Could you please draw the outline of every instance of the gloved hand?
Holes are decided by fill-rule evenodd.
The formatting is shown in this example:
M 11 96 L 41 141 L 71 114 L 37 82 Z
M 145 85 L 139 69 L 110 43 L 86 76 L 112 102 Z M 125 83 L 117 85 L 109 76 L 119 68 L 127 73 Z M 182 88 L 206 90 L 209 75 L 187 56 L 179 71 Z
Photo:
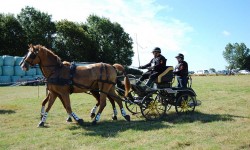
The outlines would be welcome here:
M 153 66 L 151 67 L 146 68 L 149 70 L 153 70 L 155 68 Z

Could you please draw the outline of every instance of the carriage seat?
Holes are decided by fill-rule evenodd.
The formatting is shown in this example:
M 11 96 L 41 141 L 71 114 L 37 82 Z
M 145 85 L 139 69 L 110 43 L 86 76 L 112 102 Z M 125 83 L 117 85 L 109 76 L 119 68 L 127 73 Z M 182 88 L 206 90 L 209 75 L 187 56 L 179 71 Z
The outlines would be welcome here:
M 167 66 L 166 70 L 160 74 L 157 78 L 155 82 L 156 83 L 158 88 L 164 88 L 171 87 L 172 85 L 172 81 L 174 76 L 173 73 L 173 66 Z

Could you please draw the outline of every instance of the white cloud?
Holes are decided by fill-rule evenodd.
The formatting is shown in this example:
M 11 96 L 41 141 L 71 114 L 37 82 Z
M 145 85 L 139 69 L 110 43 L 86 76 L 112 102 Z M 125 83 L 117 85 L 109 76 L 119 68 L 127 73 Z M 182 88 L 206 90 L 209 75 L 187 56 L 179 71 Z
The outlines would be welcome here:
M 221 33 L 225 36 L 230 36 L 232 34 L 228 31 L 225 30 Z
M 94 14 L 108 18 L 113 22 L 118 22 L 124 29 L 133 39 L 135 44 L 133 45 L 134 47 L 135 56 L 133 59 L 133 66 L 138 66 L 137 54 L 136 36 L 139 44 L 138 48 L 141 60 L 141 64 L 147 63 L 152 57 L 151 51 L 154 47 L 158 46 L 164 51 L 163 55 L 170 51 L 182 51 L 182 48 L 190 42 L 190 38 L 186 35 L 193 30 L 191 26 L 177 19 L 168 17 L 167 12 L 172 11 L 172 8 L 167 5 L 158 4 L 156 0 L 129 0 L 131 1 L 123 0 L 70 0 L 72 1 L 66 0 L 24 0 L 20 1 L 12 0 L 8 0 L 1 4 L 0 8 L 4 13 L 8 12 L 18 14 L 24 6 L 31 6 L 39 10 L 47 13 L 52 15 L 53 20 L 67 19 L 71 21 L 80 22 L 85 22 L 87 17 L 91 14 Z

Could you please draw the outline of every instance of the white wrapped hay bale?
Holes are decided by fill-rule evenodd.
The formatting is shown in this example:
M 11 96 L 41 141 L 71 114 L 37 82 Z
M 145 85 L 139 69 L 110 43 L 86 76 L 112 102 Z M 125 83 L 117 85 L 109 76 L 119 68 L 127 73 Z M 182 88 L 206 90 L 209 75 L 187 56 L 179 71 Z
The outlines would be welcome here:
M 3 56 L 0 56 L 0 66 L 3 66 Z
M 26 81 L 30 81 L 35 79 L 34 78 L 33 76 L 24 76 L 23 75 L 22 80 Z
M 26 76 L 31 76 L 36 75 L 36 68 L 31 68 L 27 71 L 26 72 Z
M 15 60 L 13 56 L 4 55 L 3 58 L 3 66 L 14 66 L 15 62 Z
M 19 66 L 20 62 L 22 61 L 24 57 L 15 56 L 14 58 L 15 62 L 15 66 Z
M 16 82 L 21 82 L 21 76 L 11 76 L 11 81 L 15 83 Z
M 11 84 L 11 76 L 0 76 L 0 84 Z
M 35 79 L 39 79 L 37 78 L 41 79 L 45 77 L 42 75 L 34 75 L 33 78 Z
M 24 76 L 25 74 L 25 70 L 24 72 L 20 66 L 14 66 L 14 75 L 17 76 Z
M 5 76 L 13 76 L 14 74 L 14 67 L 12 66 L 2 66 L 2 75 Z
M 43 75 L 41 70 L 38 66 L 38 68 L 36 68 L 36 75 Z

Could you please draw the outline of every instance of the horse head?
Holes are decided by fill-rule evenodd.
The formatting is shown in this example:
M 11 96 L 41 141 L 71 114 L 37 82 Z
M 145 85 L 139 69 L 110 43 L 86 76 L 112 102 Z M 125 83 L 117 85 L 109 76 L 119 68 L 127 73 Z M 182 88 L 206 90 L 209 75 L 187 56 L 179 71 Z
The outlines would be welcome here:
M 29 47 L 28 52 L 25 56 L 20 63 L 21 68 L 25 71 L 28 71 L 30 66 L 33 66 L 40 63 L 40 59 L 38 55 L 39 54 L 39 50 L 41 46 L 39 45 L 34 46 L 31 44 L 29 44 Z

